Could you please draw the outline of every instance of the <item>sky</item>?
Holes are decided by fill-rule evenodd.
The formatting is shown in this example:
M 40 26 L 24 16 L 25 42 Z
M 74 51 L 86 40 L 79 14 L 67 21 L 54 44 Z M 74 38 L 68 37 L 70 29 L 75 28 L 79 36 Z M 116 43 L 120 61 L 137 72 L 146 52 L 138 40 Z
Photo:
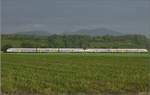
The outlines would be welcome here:
M 82 29 L 87 29 L 106 28 L 123 33 L 136 33 L 150 34 L 150 0 L 2 0 L 2 32 L 5 33 L 23 32 L 26 31 L 34 31 L 38 30 L 43 31 L 47 31 L 51 33 L 56 33 L 69 32 L 76 31 Z

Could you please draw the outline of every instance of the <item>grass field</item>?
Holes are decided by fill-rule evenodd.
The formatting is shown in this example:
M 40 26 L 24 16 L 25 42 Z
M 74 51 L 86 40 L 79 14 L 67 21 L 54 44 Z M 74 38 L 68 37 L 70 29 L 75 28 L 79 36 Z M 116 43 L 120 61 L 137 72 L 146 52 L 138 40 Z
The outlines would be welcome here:
M 106 53 L 108 54 L 100 53 L 53 53 L 49 54 L 41 53 L 29 53 L 31 54 L 26 53 L 22 54 L 20 53 L 16 54 L 12 54 L 2 53 L 1 57 L 2 61 L 1 68 L 2 92 L 8 94 L 16 94 L 21 95 L 21 93 L 26 93 L 23 95 L 33 94 L 37 93 L 41 95 L 71 95 L 71 94 L 76 95 L 80 94 L 97 95 L 105 94 L 122 95 L 137 95 L 137 93 L 145 93 L 140 95 L 146 95 L 149 89 L 149 54 L 127 54 L 123 53 L 114 54 Z

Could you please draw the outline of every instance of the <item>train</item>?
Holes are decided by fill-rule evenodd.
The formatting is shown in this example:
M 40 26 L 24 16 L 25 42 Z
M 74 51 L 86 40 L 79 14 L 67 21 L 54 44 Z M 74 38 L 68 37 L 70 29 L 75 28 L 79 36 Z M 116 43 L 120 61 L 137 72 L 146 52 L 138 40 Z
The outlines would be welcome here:
M 146 53 L 149 51 L 146 49 L 110 49 L 96 48 L 90 48 L 86 49 L 80 48 L 8 48 L 7 51 L 9 53 L 51 53 L 55 52 L 70 53 L 80 53 L 84 52 L 87 53 L 85 52 L 90 53 L 124 53 L 122 52 L 129 53 Z

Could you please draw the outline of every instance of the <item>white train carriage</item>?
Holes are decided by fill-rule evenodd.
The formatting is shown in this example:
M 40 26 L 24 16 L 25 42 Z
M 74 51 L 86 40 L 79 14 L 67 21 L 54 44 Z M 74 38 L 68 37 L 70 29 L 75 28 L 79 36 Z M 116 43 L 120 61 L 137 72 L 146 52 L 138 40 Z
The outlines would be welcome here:
M 59 48 L 59 52 L 85 52 L 84 49 L 78 48 Z
M 118 52 L 122 52 L 135 53 L 133 52 L 137 53 L 135 52 L 139 53 L 137 52 L 141 53 L 144 52 L 142 53 L 147 52 L 149 51 L 145 49 L 113 49 L 113 51 Z
M 7 52 L 37 52 L 37 49 L 35 48 L 11 48 L 7 49 Z
M 37 52 L 41 52 L 45 53 L 50 52 L 59 52 L 59 49 L 57 48 L 37 48 Z

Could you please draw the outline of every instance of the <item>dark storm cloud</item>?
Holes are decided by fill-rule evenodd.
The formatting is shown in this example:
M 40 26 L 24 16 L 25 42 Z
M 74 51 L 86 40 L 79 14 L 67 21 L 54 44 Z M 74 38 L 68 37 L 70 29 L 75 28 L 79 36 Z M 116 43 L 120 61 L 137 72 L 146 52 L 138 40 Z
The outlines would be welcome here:
M 51 32 L 56 32 L 71 31 L 80 29 L 85 28 L 95 28 L 104 27 L 118 31 L 122 32 L 135 33 L 149 33 L 150 29 L 149 27 L 150 23 L 149 19 L 150 15 L 149 11 L 150 1 L 148 0 L 3 0 L 2 4 L 3 6 L 3 12 L 2 16 L 3 20 L 3 32 L 16 32 L 20 31 L 39 30 L 45 30 Z

